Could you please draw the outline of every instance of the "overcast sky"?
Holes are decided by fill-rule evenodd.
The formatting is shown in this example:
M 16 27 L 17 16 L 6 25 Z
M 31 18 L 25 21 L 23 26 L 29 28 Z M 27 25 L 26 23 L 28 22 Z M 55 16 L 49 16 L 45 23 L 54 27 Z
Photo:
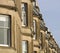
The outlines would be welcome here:
M 59 46 L 60 46 L 60 0 L 38 0 L 38 4 L 40 8 L 40 11 L 42 14 L 47 27 L 48 27 L 54 36 L 55 39 Z

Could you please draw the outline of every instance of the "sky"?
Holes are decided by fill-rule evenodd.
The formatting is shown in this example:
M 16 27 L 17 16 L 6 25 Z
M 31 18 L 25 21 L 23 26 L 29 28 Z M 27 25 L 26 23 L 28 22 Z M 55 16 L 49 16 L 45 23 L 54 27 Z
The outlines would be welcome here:
M 37 0 L 38 2 L 39 7 L 40 9 L 40 13 L 41 13 L 46 24 L 46 25 L 52 33 L 55 39 L 59 46 L 60 46 L 60 0 Z

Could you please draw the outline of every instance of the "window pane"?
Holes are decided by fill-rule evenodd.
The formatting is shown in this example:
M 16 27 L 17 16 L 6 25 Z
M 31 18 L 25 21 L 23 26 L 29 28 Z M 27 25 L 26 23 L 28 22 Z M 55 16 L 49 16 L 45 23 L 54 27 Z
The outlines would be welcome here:
M 11 35 L 10 37 L 11 33 L 10 35 L 10 29 L 7 29 L 7 43 L 10 47 L 11 41 Z
M 22 11 L 22 25 L 26 25 L 26 13 L 23 13 Z
M 4 22 L 2 21 L 0 21 L 0 28 L 4 26 Z
M 4 44 L 4 31 L 3 33 L 4 29 L 0 29 L 0 44 Z
M 7 45 L 7 37 L 8 39 L 7 34 L 7 29 L 4 29 L 3 33 L 4 31 L 4 44 Z
M 33 22 L 34 33 L 36 33 L 36 21 L 34 19 Z
M 0 44 L 6 44 L 7 46 L 7 40 L 8 42 L 7 37 L 8 39 L 7 34 L 7 29 L 0 29 Z
M 9 19 L 9 17 L 4 15 L 0 15 L 0 27 L 8 27 Z

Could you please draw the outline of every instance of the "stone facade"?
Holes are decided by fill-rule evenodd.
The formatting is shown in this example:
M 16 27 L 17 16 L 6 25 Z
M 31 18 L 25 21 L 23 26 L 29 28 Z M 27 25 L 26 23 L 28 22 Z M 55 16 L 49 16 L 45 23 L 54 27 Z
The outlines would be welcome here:
M 36 0 L 1 0 L 0 3 L 0 34 L 1 32 L 0 37 L 1 37 L 0 40 L 0 53 L 57 53 L 58 49 L 58 45 L 50 32 L 49 30 L 48 32 L 48 29 L 45 24 L 44 19 L 43 21 L 42 14 L 40 12 L 39 6 L 37 4 Z
M 60 47 L 58 50 L 58 53 L 60 53 Z

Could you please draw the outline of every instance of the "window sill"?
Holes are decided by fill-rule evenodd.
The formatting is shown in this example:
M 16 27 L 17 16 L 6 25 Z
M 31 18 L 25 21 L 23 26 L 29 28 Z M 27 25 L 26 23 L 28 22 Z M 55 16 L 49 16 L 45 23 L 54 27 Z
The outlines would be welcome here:
M 26 25 L 22 25 L 21 24 L 22 28 L 28 29 L 30 27 Z
M 33 38 L 34 41 L 37 39 Z
M 8 45 L 0 44 L 0 48 L 7 49 L 11 49 L 15 50 L 17 49 Z
M 9 45 L 0 44 L 1 47 L 9 47 Z
M 26 25 L 22 25 L 22 27 L 26 27 Z

